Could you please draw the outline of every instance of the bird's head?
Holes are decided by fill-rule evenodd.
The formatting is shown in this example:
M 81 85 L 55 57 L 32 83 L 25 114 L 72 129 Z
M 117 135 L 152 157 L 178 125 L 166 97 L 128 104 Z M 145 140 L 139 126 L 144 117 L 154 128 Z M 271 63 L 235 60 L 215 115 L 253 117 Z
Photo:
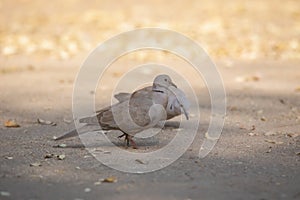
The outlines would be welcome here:
M 174 83 L 173 83 L 171 79 L 168 75 L 163 74 L 161 75 L 156 76 L 153 82 L 153 88 L 155 88 L 162 87 L 167 88 L 171 86 L 178 88 L 177 87 Z

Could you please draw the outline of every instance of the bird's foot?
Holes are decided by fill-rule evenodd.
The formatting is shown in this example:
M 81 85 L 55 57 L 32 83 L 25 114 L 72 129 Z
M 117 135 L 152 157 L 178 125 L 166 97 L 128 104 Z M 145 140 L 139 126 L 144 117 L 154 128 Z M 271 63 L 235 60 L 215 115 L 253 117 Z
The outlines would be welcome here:
M 125 146 L 127 149 L 130 145 L 130 143 L 133 149 L 138 149 L 136 144 L 132 138 L 133 137 L 129 135 L 124 133 L 123 135 L 119 136 L 119 138 L 120 138 L 124 136 L 125 136 L 124 143 L 125 141 Z

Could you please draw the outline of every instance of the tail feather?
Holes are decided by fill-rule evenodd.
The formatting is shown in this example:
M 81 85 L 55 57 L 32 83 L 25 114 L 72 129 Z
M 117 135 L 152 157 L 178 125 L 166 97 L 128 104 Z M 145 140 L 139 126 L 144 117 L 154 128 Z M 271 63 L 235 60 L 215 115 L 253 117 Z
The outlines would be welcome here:
M 80 129 L 74 129 L 64 133 L 64 134 L 54 139 L 56 141 L 65 139 L 75 137 L 80 135 L 85 134 L 89 132 L 98 131 L 103 129 L 99 128 L 99 126 L 94 126 L 87 124 L 84 125 L 80 127 L 78 128 Z
M 57 140 L 60 140 L 65 139 L 73 137 L 78 136 L 78 133 L 76 129 L 72 129 L 74 130 L 69 131 L 58 137 L 53 140 L 59 141 Z

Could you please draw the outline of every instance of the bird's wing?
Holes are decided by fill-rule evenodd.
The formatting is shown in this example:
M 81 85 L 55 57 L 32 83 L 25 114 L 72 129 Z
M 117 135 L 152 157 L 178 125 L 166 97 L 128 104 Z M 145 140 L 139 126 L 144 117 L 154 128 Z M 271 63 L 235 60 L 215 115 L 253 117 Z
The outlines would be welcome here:
M 176 88 L 172 86 L 171 86 L 167 89 L 169 89 L 168 102 L 167 108 L 166 108 L 168 116 L 168 119 L 170 119 L 183 113 L 185 114 L 187 120 L 188 118 L 189 120 L 189 110 L 190 104 L 184 92 L 178 88 Z
M 130 99 L 131 93 L 126 93 L 123 92 L 119 93 L 114 95 L 114 96 L 119 102 L 123 102 Z
M 133 94 L 134 94 L 136 98 L 140 97 L 141 96 L 147 95 L 148 93 L 152 91 L 152 86 L 148 86 L 138 90 L 133 93 L 129 93 L 123 92 L 115 94 L 114 96 L 119 102 L 123 102 L 130 99 Z

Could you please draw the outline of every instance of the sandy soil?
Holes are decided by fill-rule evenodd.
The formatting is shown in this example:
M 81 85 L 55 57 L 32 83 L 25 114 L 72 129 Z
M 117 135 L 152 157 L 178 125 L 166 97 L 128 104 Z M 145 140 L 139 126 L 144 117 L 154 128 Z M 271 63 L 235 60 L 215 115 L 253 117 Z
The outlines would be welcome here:
M 294 8 L 298 5 L 297 1 L 288 1 L 284 5 L 270 4 L 269 1 L 249 3 L 238 0 L 224 6 L 218 1 L 206 1 L 191 7 L 192 2 L 181 7 L 181 3 L 176 1 L 173 6 L 175 10 L 186 15 L 176 21 L 163 13 L 169 5 L 157 2 L 155 12 L 142 12 L 147 8 L 153 8 L 155 4 L 139 3 L 114 5 L 105 1 L 85 3 L 78 1 L 67 1 L 63 4 L 21 0 L 23 1 L 1 1 L 1 30 L 0 117 L 0 193 L 0 199 L 187 199 L 300 199 L 300 179 L 299 166 L 300 104 L 299 37 L 299 19 L 299 11 Z M 82 144 L 78 137 L 61 142 L 56 142 L 51 139 L 74 127 L 72 120 L 72 98 L 73 84 L 83 59 L 96 44 L 120 31 L 150 24 L 160 26 L 166 25 L 184 33 L 197 40 L 201 39 L 216 63 L 223 79 L 227 94 L 227 114 L 224 128 L 221 137 L 212 152 L 205 158 L 199 159 L 197 155 L 209 122 L 210 110 L 209 94 L 204 84 L 196 85 L 202 116 L 197 136 L 193 144 L 183 156 L 165 169 L 142 175 L 124 173 L 108 168 L 92 157 Z M 97 108 L 109 104 L 112 87 L 107 80 L 117 80 L 127 70 L 122 66 L 131 66 L 153 60 L 165 61 L 160 54 L 154 54 L 134 54 L 128 59 L 120 59 L 106 74 L 104 82 L 97 90 Z M 165 137 L 172 136 L 173 129 L 166 129 L 163 136 L 157 136 L 154 141 L 145 142 L 144 147 L 155 149 Z M 181 70 L 185 69 L 181 62 L 169 57 L 166 63 Z M 242 24 L 246 21 L 253 26 L 257 19 L 264 19 L 267 26 L 263 29 L 263 22 L 257 22 L 257 29 L 253 30 Z M 14 119 L 21 126 L 17 128 L 8 128 L 3 125 L 9 119 Z M 41 125 L 36 122 L 38 118 L 55 122 L 57 126 Z M 99 183 L 100 180 L 112 176 L 116 177 L 117 183 Z M 65 159 L 43 158 L 48 154 L 65 155 Z M 282 24 L 291 27 L 290 31 L 278 29 Z M 53 147 L 62 143 L 68 144 L 66 148 Z M 221 29 L 224 34 L 211 34 Z M 211 26 L 198 30 L 205 25 L 204 21 Z M 276 11 L 282 11 L 282 16 L 275 15 Z M 242 35 L 238 41 L 233 39 L 238 35 Z M 37 162 L 42 166 L 29 166 Z M 111 21 L 107 22 L 104 18 L 109 16 Z M 208 16 L 206 21 L 202 20 L 202 16 Z M 199 18 L 200 26 L 196 26 Z M 197 8 L 204 12 L 198 13 Z

